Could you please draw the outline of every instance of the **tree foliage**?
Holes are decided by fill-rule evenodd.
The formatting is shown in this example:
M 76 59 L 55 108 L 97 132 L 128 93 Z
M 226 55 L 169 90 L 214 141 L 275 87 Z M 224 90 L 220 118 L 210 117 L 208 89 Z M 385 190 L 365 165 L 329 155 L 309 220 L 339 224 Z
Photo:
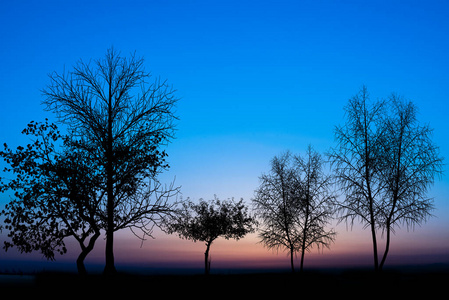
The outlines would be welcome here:
M 169 167 L 165 159 L 167 155 L 161 148 L 174 138 L 175 120 L 174 108 L 177 101 L 174 95 L 175 91 L 164 81 L 156 80 L 150 84 L 151 75 L 144 70 L 144 60 L 135 56 L 123 57 L 113 49 L 109 49 L 104 58 L 87 63 L 80 61 L 74 66 L 73 71 L 61 74 L 56 73 L 50 74 L 51 84 L 42 92 L 46 98 L 43 102 L 47 109 L 56 113 L 60 121 L 66 125 L 70 135 L 76 138 L 76 146 L 89 153 L 95 161 L 96 171 L 102 175 L 103 180 L 101 184 L 106 200 L 102 216 L 106 232 L 106 262 L 105 273 L 114 273 L 113 237 L 115 231 L 128 227 L 140 229 L 143 237 L 151 235 L 152 223 L 146 220 L 154 220 L 156 215 L 171 211 L 167 199 L 176 194 L 178 189 L 171 186 L 166 189 L 157 181 L 157 175 Z
M 4 171 L 12 176 L 9 180 L 4 177 L 0 185 L 0 191 L 12 191 L 13 195 L 3 211 L 5 227 L 11 240 L 5 242 L 5 249 L 15 246 L 22 252 L 40 251 L 46 258 L 51 260 L 55 259 L 55 253 L 64 254 L 67 250 L 64 241 L 66 237 L 72 236 L 77 240 L 82 250 L 77 261 L 79 273 L 86 273 L 83 262 L 88 253 L 93 249 L 94 244 L 100 233 L 101 224 L 98 213 L 100 208 L 99 204 L 101 199 L 98 194 L 100 180 L 94 166 L 90 162 L 89 154 L 74 147 L 69 138 L 61 136 L 55 124 L 45 123 L 32 122 L 23 130 L 23 134 L 32 136 L 33 141 L 25 147 L 20 146 L 14 151 L 4 144 L 4 151 L 0 151 L 0 155 L 9 166 L 5 167 Z M 57 150 L 58 143 L 61 149 Z
M 214 240 L 220 237 L 238 240 L 244 237 L 245 235 L 254 231 L 255 219 L 248 214 L 248 209 L 244 204 L 242 199 L 237 202 L 230 200 L 220 200 L 216 197 L 211 201 L 206 201 L 202 199 L 197 204 L 190 201 L 186 201 L 178 212 L 177 216 L 168 220 L 166 224 L 166 231 L 171 234 L 176 233 L 182 238 L 194 241 L 200 241 L 205 242 L 206 246 L 205 259 L 205 273 L 209 274 L 210 267 L 209 254 L 210 247 Z

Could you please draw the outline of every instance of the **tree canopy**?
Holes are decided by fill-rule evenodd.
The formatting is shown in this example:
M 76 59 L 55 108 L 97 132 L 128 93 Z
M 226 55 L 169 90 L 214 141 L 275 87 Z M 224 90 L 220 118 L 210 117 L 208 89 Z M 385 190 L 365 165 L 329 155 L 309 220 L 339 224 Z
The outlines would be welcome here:
M 191 201 L 187 201 L 182 204 L 182 207 L 174 218 L 167 220 L 166 227 L 167 232 L 171 234 L 176 233 L 182 238 L 194 241 L 200 241 L 205 242 L 206 246 L 205 259 L 205 273 L 208 274 L 210 269 L 209 252 L 210 247 L 214 240 L 220 237 L 227 239 L 234 239 L 238 240 L 247 234 L 254 231 L 255 219 L 248 214 L 248 209 L 244 204 L 242 199 L 237 202 L 230 200 L 220 200 L 216 197 L 211 201 L 206 201 L 202 199 L 197 204 Z
M 54 73 L 50 75 L 51 83 L 42 91 L 45 98 L 43 102 L 47 110 L 55 112 L 60 122 L 66 125 L 70 134 L 76 141 L 76 146 L 90 153 L 97 172 L 102 174 L 102 181 L 100 185 L 106 198 L 102 216 L 106 232 L 106 260 L 105 273 L 115 273 L 113 249 L 113 239 L 115 231 L 128 227 L 141 229 L 143 236 L 151 234 L 151 227 L 146 220 L 155 220 L 155 215 L 170 211 L 167 199 L 177 193 L 178 189 L 171 186 L 164 191 L 157 180 L 157 175 L 169 167 L 165 159 L 167 153 L 160 148 L 174 138 L 176 116 L 174 111 L 177 100 L 174 89 L 158 79 L 150 83 L 151 76 L 144 68 L 144 60 L 133 55 L 126 58 L 112 48 L 106 52 L 105 57 L 88 63 L 80 61 L 74 66 L 73 70 L 62 74 Z
M 417 108 L 413 103 L 393 94 L 388 100 L 371 101 L 366 86 L 350 100 L 345 108 L 346 116 L 346 123 L 335 128 L 336 147 L 332 148 L 328 154 L 332 164 L 334 177 L 346 199 L 339 204 L 339 220 L 348 222 L 352 225 L 357 218 L 366 227 L 370 228 L 373 246 L 374 266 L 375 270 L 382 270 L 389 250 L 391 234 L 395 227 L 405 225 L 409 228 L 427 221 L 433 206 L 433 201 L 425 195 L 434 181 L 434 177 L 442 172 L 443 160 L 437 147 L 432 140 L 432 129 L 427 125 L 420 125 L 417 119 Z M 378 255 L 377 231 L 385 232 L 387 238 L 385 250 L 380 263 Z
M 333 216 L 334 212 L 335 197 L 332 192 L 330 176 L 325 174 L 323 170 L 324 163 L 320 155 L 309 146 L 305 156 L 293 155 L 289 152 L 274 157 L 271 161 L 271 170 L 260 177 L 260 187 L 255 191 L 255 195 L 252 201 L 254 210 L 261 223 L 259 234 L 262 244 L 269 249 L 289 251 L 291 268 L 294 273 L 294 257 L 299 251 L 301 254 L 301 263 L 300 270 L 303 270 L 304 254 L 314 246 L 321 247 L 328 247 L 335 239 L 335 230 L 326 228 Z
M 4 144 L 4 151 L 0 151 L 0 155 L 9 166 L 5 167 L 4 171 L 13 176 L 7 179 L 3 178 L 0 184 L 0 191 L 10 190 L 14 192 L 10 202 L 5 207 L 1 214 L 5 216 L 4 223 L 12 242 L 5 241 L 5 249 L 15 246 L 22 252 L 40 251 L 48 259 L 55 260 L 55 253 L 66 254 L 65 238 L 71 236 L 76 239 L 82 250 L 77 260 L 78 271 L 85 274 L 84 259 L 93 248 L 96 240 L 99 236 L 102 226 L 99 213 L 101 198 L 99 183 L 101 181 L 95 167 L 91 163 L 89 154 L 76 148 L 68 137 L 61 136 L 55 124 L 46 123 L 31 122 L 21 133 L 32 136 L 33 141 L 25 147 L 20 146 L 14 151 Z

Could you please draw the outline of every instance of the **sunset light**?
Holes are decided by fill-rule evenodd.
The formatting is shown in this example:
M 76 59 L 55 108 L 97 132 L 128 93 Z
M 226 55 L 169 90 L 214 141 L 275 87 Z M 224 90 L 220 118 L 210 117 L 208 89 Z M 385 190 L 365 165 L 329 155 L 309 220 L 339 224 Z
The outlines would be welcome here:
M 0 6 L 0 139 L 0 274 L 34 274 L 46 271 L 109 275 L 122 272 L 134 274 L 243 274 L 300 271 L 302 251 L 304 271 L 366 268 L 373 271 L 435 266 L 449 270 L 449 181 L 447 162 L 449 155 L 449 71 L 449 1 L 105 1 L 1 1 Z

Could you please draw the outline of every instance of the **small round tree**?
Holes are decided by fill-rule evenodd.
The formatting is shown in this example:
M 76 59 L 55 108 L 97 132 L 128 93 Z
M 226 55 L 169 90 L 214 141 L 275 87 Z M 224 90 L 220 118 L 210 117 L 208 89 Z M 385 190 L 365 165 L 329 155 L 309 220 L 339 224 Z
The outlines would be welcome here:
M 205 274 L 208 275 L 210 270 L 209 252 L 212 242 L 219 237 L 223 237 L 226 239 L 234 239 L 238 240 L 243 237 L 248 233 L 254 232 L 254 227 L 256 223 L 255 219 L 248 214 L 248 209 L 244 204 L 242 199 L 235 203 L 233 199 L 224 201 L 221 201 L 216 196 L 214 200 L 208 201 L 201 199 L 198 204 L 188 200 L 184 202 L 176 217 L 171 218 L 166 224 L 166 229 L 169 234 L 177 233 L 180 238 L 196 241 L 202 241 L 206 243 L 205 260 Z

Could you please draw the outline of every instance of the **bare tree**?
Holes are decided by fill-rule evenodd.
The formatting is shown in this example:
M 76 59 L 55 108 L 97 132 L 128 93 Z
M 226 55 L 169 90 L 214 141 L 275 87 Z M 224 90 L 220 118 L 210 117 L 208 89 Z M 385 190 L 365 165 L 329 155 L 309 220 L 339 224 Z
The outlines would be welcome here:
M 417 108 L 413 103 L 393 94 L 389 99 L 390 107 L 390 114 L 385 119 L 383 123 L 385 127 L 383 145 L 383 160 L 382 177 L 385 182 L 385 196 L 387 205 L 383 209 L 383 216 L 382 231 L 386 233 L 386 247 L 379 268 L 382 269 L 386 260 L 389 251 L 391 235 L 395 228 L 404 225 L 408 228 L 422 224 L 431 216 L 430 212 L 434 209 L 433 199 L 427 197 L 428 190 L 433 183 L 435 175 L 442 174 L 443 158 L 439 156 L 438 148 L 432 141 L 432 129 L 427 125 L 421 126 L 417 119 Z
M 20 146 L 14 152 L 5 144 L 4 151 L 0 151 L 0 155 L 9 166 L 4 169 L 11 177 L 0 180 L 0 191 L 10 190 L 14 192 L 9 203 L 5 207 L 1 214 L 5 216 L 4 224 L 12 241 L 5 241 L 5 250 L 15 246 L 22 252 L 40 251 L 47 259 L 55 260 L 55 253 L 65 254 L 66 250 L 64 240 L 71 235 L 79 243 L 81 250 L 76 262 L 79 274 L 86 274 L 84 259 L 93 249 L 96 241 L 100 234 L 101 223 L 98 215 L 100 199 L 98 184 L 98 176 L 93 165 L 89 163 L 90 159 L 89 154 L 74 148 L 70 141 L 67 137 L 62 137 L 54 124 L 31 122 L 22 133 L 33 137 L 33 142 L 24 147 Z M 61 142 L 62 151 L 58 151 L 54 145 Z
M 335 131 L 336 147 L 331 149 L 328 155 L 331 160 L 335 177 L 345 197 L 344 202 L 339 205 L 340 220 L 348 222 L 352 225 L 356 219 L 360 219 L 365 228 L 370 227 L 372 239 L 375 271 L 379 269 L 376 231 L 379 227 L 379 218 L 381 218 L 381 209 L 384 205 L 382 192 L 384 187 L 381 172 L 381 159 L 383 131 L 381 124 L 381 118 L 385 110 L 385 102 L 379 101 L 370 105 L 369 96 L 365 85 L 358 94 L 349 100 L 345 110 L 347 121 L 343 126 L 336 126 Z
M 305 251 L 309 251 L 315 244 L 318 248 L 323 247 L 329 248 L 331 243 L 335 241 L 336 233 L 333 229 L 326 230 L 326 226 L 329 225 L 335 212 L 335 196 L 331 190 L 332 183 L 330 175 L 326 175 L 323 169 L 324 162 L 320 154 L 309 145 L 305 157 L 295 156 L 295 165 L 296 169 L 295 173 L 301 187 L 300 191 L 301 203 L 301 211 L 299 224 L 302 228 L 301 245 L 301 260 L 300 271 L 303 270 Z
M 301 247 L 301 240 L 302 230 L 300 224 L 298 224 L 298 216 L 301 215 L 301 203 L 299 195 L 298 197 L 300 187 L 297 183 L 293 169 L 291 168 L 292 158 L 291 154 L 288 152 L 278 157 L 276 156 L 272 159 L 270 173 L 264 174 L 260 177 L 260 187 L 255 191 L 255 195 L 252 201 L 256 215 L 261 222 L 261 226 L 259 229 L 259 235 L 261 242 L 269 249 L 276 250 L 283 249 L 288 251 L 290 255 L 291 272 L 294 272 L 294 255 Z
M 179 237 L 194 241 L 200 241 L 205 242 L 206 246 L 205 257 L 205 274 L 208 275 L 210 271 L 210 262 L 209 253 L 211 244 L 219 237 L 223 237 L 226 239 L 234 239 L 238 240 L 244 237 L 246 234 L 254 231 L 253 225 L 256 225 L 255 219 L 248 214 L 248 209 L 244 204 L 242 198 L 238 203 L 232 200 L 222 201 L 215 197 L 214 201 L 205 201 L 201 199 L 198 204 L 188 201 L 184 202 L 182 208 L 178 211 L 178 215 L 167 220 L 165 228 L 168 233 L 177 233 Z
M 330 222 L 335 211 L 334 206 L 335 198 L 330 189 L 331 185 L 330 176 L 324 174 L 323 167 L 324 163 L 320 155 L 309 146 L 305 157 L 294 156 L 287 152 L 271 161 L 271 173 L 260 176 L 261 184 L 254 194 L 253 205 L 256 212 L 256 216 L 260 218 L 262 224 L 259 235 L 263 244 L 269 249 L 278 250 L 283 248 L 289 252 L 292 273 L 294 270 L 294 256 L 297 252 L 301 252 L 301 261 L 300 270 L 303 271 L 305 252 L 310 251 L 313 246 L 322 247 L 328 247 L 334 240 L 336 234 L 333 229 L 329 230 L 325 228 Z
M 434 175 L 441 172 L 442 160 L 438 155 L 438 149 L 431 141 L 431 129 L 427 126 L 419 126 L 416 119 L 416 108 L 413 104 L 400 101 L 395 95 L 388 101 L 377 101 L 369 106 L 369 98 L 366 87 L 363 87 L 359 94 L 351 99 L 345 108 L 347 120 L 343 126 L 336 127 L 335 134 L 337 146 L 328 153 L 334 169 L 334 175 L 342 190 L 345 195 L 345 200 L 339 204 L 340 221 L 344 220 L 352 225 L 356 219 L 360 220 L 366 228 L 370 227 L 372 239 L 375 271 L 381 270 L 384 264 L 389 250 L 391 235 L 393 229 L 403 223 L 409 226 L 420 224 L 430 216 L 430 211 L 433 207 L 431 199 L 426 198 L 426 193 L 429 187 L 433 182 Z M 385 252 L 379 264 L 376 231 L 386 232 L 387 238 Z
M 158 174 L 169 166 L 165 161 L 166 153 L 159 149 L 174 138 L 175 122 L 174 108 L 177 101 L 174 95 L 174 90 L 167 85 L 165 81 L 156 80 L 150 84 L 150 74 L 143 70 L 144 60 L 132 55 L 127 59 L 112 49 L 108 49 L 104 59 L 95 60 L 93 64 L 79 61 L 71 72 L 60 74 L 54 73 L 50 75 L 51 83 L 43 92 L 46 98 L 43 102 L 49 110 L 54 111 L 61 122 L 67 125 L 70 135 L 77 139 L 77 147 L 90 153 L 96 160 L 97 171 L 103 175 L 104 180 L 101 185 L 106 199 L 102 216 L 106 232 L 106 264 L 104 272 L 108 274 L 116 272 L 114 263 L 113 246 L 114 231 L 138 224 L 145 234 L 152 232 L 144 220 L 152 220 L 156 214 L 168 211 L 167 201 L 155 202 L 150 196 L 154 196 L 159 186 L 156 179 Z M 167 197 L 177 193 L 176 187 L 160 192 Z M 153 180 L 157 185 L 148 185 Z

